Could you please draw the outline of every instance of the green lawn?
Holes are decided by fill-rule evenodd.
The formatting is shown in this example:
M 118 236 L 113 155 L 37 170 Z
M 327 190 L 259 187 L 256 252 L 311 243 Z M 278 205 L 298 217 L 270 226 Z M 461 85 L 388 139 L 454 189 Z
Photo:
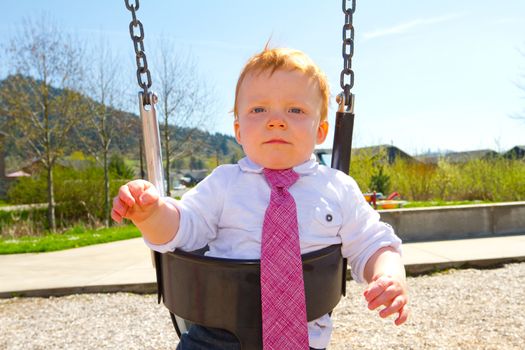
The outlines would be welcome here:
M 136 227 L 131 224 L 126 226 L 121 226 L 104 229 L 92 230 L 79 227 L 74 228 L 59 234 L 48 234 L 40 236 L 28 236 L 12 239 L 0 238 L 0 254 L 8 254 L 45 252 L 61 250 L 121 240 L 140 237 L 140 233 Z
M 467 205 L 481 204 L 485 204 L 490 203 L 489 201 L 450 201 L 437 200 L 433 201 L 410 201 L 403 206 L 403 208 L 415 208 L 443 206 Z

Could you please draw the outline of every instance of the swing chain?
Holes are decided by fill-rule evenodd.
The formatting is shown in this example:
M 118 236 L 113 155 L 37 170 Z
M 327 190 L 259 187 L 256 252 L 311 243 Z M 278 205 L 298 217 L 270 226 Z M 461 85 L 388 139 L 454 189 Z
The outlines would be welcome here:
M 354 36 L 353 17 L 356 7 L 356 0 L 351 0 L 351 7 L 346 6 L 349 0 L 342 0 L 342 9 L 345 16 L 345 22 L 342 33 L 343 38 L 342 49 L 342 54 L 344 62 L 344 65 L 340 75 L 340 85 L 343 90 L 344 105 L 346 106 L 348 111 L 353 110 L 353 100 L 351 90 L 354 84 L 354 72 L 351 67 L 352 63 L 352 59 L 354 52 Z M 348 76 L 348 83 L 345 83 L 345 76 Z
M 144 30 L 141 21 L 137 19 L 136 12 L 139 8 L 139 0 L 135 0 L 134 4 L 130 5 L 129 0 L 125 0 L 126 8 L 132 13 L 132 20 L 129 26 L 130 36 L 133 42 L 136 55 L 137 73 L 137 80 L 138 84 L 143 90 L 144 105 L 150 105 L 150 97 L 148 91 L 152 84 L 151 75 L 148 65 L 146 55 L 144 49 Z M 139 31 L 139 35 L 134 34 L 137 27 Z M 143 80 L 144 77 L 146 81 Z

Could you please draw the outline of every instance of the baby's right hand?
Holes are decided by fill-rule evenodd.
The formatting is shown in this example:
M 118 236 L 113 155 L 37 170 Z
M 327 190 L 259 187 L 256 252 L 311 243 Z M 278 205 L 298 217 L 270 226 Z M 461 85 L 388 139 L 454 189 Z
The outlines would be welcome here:
M 160 200 L 160 196 L 158 191 L 152 183 L 144 180 L 134 180 L 120 187 L 118 194 L 113 201 L 113 206 L 111 216 L 116 222 L 122 222 L 123 218 L 127 218 L 133 221 L 133 223 L 138 223 L 143 221 L 150 217 L 154 211 L 158 208 Z

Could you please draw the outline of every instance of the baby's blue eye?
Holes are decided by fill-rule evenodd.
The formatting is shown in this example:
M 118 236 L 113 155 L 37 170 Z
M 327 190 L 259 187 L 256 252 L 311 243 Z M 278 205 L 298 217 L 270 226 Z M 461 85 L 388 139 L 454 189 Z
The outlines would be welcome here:
M 262 113 L 266 110 L 262 107 L 256 107 L 255 109 L 254 107 L 252 111 L 255 113 Z
M 302 109 L 293 107 L 289 109 L 289 112 L 292 113 L 297 113 L 299 114 L 303 112 Z

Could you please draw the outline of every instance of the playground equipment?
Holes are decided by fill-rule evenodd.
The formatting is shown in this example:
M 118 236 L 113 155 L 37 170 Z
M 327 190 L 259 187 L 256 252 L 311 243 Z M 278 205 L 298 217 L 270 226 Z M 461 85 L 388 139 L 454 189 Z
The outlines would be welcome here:
M 398 192 L 393 192 L 387 197 L 384 196 L 382 192 L 368 192 L 363 194 L 367 202 L 376 209 L 394 209 L 403 207 L 408 202 L 399 198 L 401 198 Z
M 195 252 L 176 251 L 162 254 L 154 252 L 158 291 L 158 302 L 162 300 L 170 312 L 173 323 L 178 335 L 187 330 L 192 323 L 228 330 L 238 338 L 243 350 L 262 349 L 260 286 L 260 260 L 237 260 L 207 257 L 203 255 L 205 248 Z M 151 77 L 144 48 L 144 31 L 142 23 L 136 18 L 136 12 L 139 8 L 139 0 L 130 5 L 129 0 L 125 0 L 126 7 L 132 13 L 132 20 L 129 26 L 130 35 L 133 42 L 136 55 L 138 85 L 143 90 L 138 93 L 148 180 L 156 186 L 161 195 L 165 195 L 159 132 L 155 106 L 157 99 L 156 95 L 148 90 L 152 84 Z M 346 280 L 346 260 L 341 257 L 340 245 L 335 245 L 302 256 L 308 320 L 312 320 L 332 311 L 345 292 Z M 354 39 L 353 16 L 356 4 L 355 0 L 348 7 L 347 0 L 342 0 L 344 16 L 342 53 L 344 64 L 340 76 L 340 84 L 343 91 L 336 97 L 339 106 L 336 116 L 332 160 L 331 166 L 348 174 L 350 163 L 354 117 L 354 96 L 351 92 L 354 82 L 354 73 L 351 67 Z

